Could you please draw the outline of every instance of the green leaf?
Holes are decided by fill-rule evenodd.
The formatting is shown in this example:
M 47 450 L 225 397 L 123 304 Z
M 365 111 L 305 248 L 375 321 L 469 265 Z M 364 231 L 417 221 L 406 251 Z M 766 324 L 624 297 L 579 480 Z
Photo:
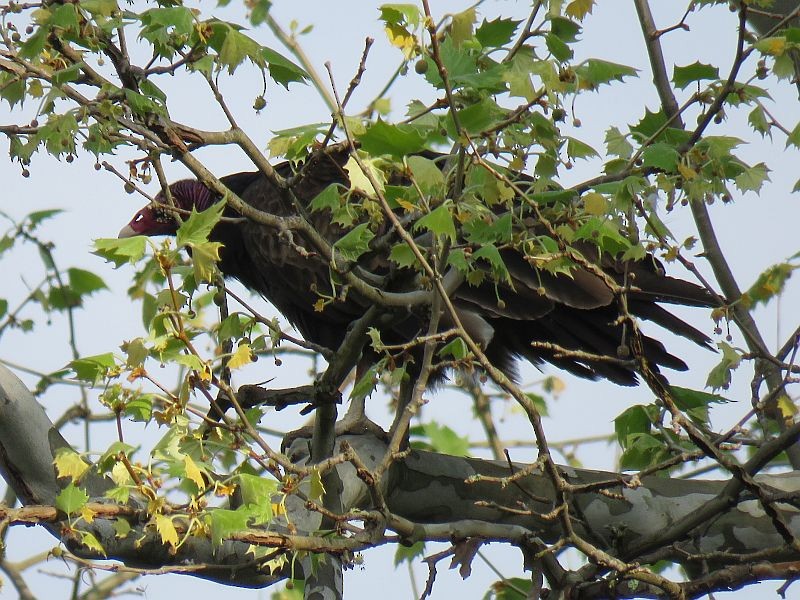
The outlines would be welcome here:
M 571 48 L 557 36 L 549 32 L 545 37 L 546 46 L 556 60 L 563 62 L 573 58 L 574 54 Z
M 127 105 L 131 108 L 132 111 L 142 116 L 150 115 L 152 113 L 166 115 L 165 110 L 162 104 L 145 95 L 126 88 L 124 92 Z
M 482 218 L 474 218 L 469 220 L 464 223 L 463 228 L 466 239 L 472 244 L 479 245 L 483 245 L 489 243 L 506 243 L 511 241 L 512 233 L 512 224 L 513 222 L 511 213 L 506 213 L 501 216 L 488 223 Z
M 177 233 L 177 246 L 192 246 L 207 243 L 209 234 L 219 221 L 225 208 L 225 202 L 218 202 L 213 204 L 207 209 L 199 212 L 193 209 L 191 214 L 179 227 Z
M 8 306 L 8 301 L 5 299 L 0 298 L 0 319 L 4 317 L 7 312 Z
M 628 66 L 597 59 L 588 59 L 582 64 L 575 68 L 575 72 L 582 84 L 588 84 L 589 89 L 594 89 L 600 85 L 616 81 L 622 81 L 625 76 L 637 76 L 638 70 Z
M 674 67 L 672 80 L 677 88 L 684 89 L 691 83 L 702 80 L 715 80 L 719 79 L 719 72 L 718 68 L 712 65 L 700 63 L 698 60 L 694 63 L 683 67 L 677 66 Z
M 445 181 L 444 176 L 440 169 L 434 161 L 420 156 L 409 156 L 405 161 L 412 173 L 414 180 L 426 196 L 436 198 L 440 198 L 444 195 L 445 189 Z
M 473 34 L 473 26 L 476 20 L 476 11 L 473 7 L 452 15 L 451 18 L 450 37 L 456 46 L 460 46 L 466 41 L 471 39 Z
M 284 56 L 271 48 L 265 47 L 261 47 L 261 55 L 268 65 L 270 76 L 276 82 L 288 89 L 289 84 L 295 82 L 304 83 L 309 77 L 306 71 Z
M 650 432 L 652 427 L 652 421 L 648 413 L 647 407 L 640 405 L 636 405 L 627 409 L 622 413 L 616 417 L 614 421 L 616 434 L 618 442 L 623 449 L 628 447 L 632 436 Z
M 64 212 L 62 209 L 48 209 L 46 210 L 36 211 L 28 214 L 26 217 L 32 228 L 36 226 L 42 222 Z
M 140 82 L 140 88 L 143 93 L 149 97 L 153 98 L 158 101 L 162 104 L 165 104 L 167 99 L 166 94 L 157 86 L 153 82 L 148 79 L 145 79 Z
M 364 151 L 374 155 L 380 155 L 387 154 L 398 158 L 424 150 L 426 140 L 419 128 L 411 125 L 392 125 L 385 122 L 379 117 L 376 122 L 368 127 L 365 132 L 357 137 Z
M 63 154 L 74 152 L 75 148 L 75 140 L 78 130 L 78 124 L 75 116 L 72 112 L 60 115 L 51 115 L 48 119 L 47 123 L 41 128 L 40 134 L 47 150 L 52 155 L 57 157 Z
M 599 154 L 591 146 L 577 139 L 566 136 L 567 144 L 567 155 L 573 159 L 583 159 L 596 156 Z
M 761 106 L 757 106 L 748 114 L 748 122 L 754 130 L 762 135 L 763 137 L 770 132 L 771 125 L 764 110 Z M 789 139 L 787 137 L 787 147 L 789 143 Z
M 670 390 L 676 405 L 682 410 L 686 412 L 694 420 L 704 425 L 708 425 L 709 417 L 709 406 L 712 404 L 722 404 L 731 402 L 730 400 L 718 395 L 682 387 L 676 386 L 670 386 Z
M 355 227 L 336 242 L 333 246 L 346 260 L 355 261 L 363 254 L 369 250 L 369 244 L 375 235 L 369 228 L 368 223 L 361 223 Z
M 86 504 L 89 500 L 89 496 L 83 489 L 76 487 L 74 483 L 70 482 L 67 486 L 63 488 L 56 497 L 55 504 L 57 509 L 69 515 L 73 515 L 80 511 Z
M 642 162 L 645 167 L 655 167 L 669 173 L 675 172 L 680 156 L 676 149 L 672 146 L 666 143 L 658 142 L 646 147 L 642 153 Z
M 69 285 L 72 291 L 81 296 L 85 295 L 89 295 L 96 291 L 108 288 L 103 279 L 92 272 L 76 268 L 69 268 L 68 273 Z
M 800 121 L 790 133 L 787 137 L 785 148 L 791 145 L 797 148 L 800 148 Z
M 436 235 L 443 235 L 449 238 L 451 242 L 456 242 L 456 231 L 452 215 L 449 208 L 449 203 L 444 203 L 417 221 L 414 226 L 415 230 L 425 229 Z
M 84 10 L 95 16 L 110 17 L 114 11 L 118 9 L 118 6 L 116 0 L 80 0 L 80 9 Z
M 469 456 L 469 443 L 467 439 L 456 434 L 451 428 L 434 423 L 428 423 L 423 426 L 424 432 L 435 451 L 454 456 Z
M 425 555 L 425 542 L 421 541 L 418 541 L 408 547 L 402 544 L 397 544 L 394 559 L 394 565 L 395 567 L 404 562 L 412 563 L 416 559 Z
M 517 55 L 503 74 L 503 79 L 508 85 L 508 91 L 511 97 L 522 97 L 529 102 L 533 101 L 536 96 L 536 90 L 532 82 L 531 77 L 532 66 L 530 57 L 521 55 Z
M 365 399 L 371 395 L 377 385 L 379 369 L 382 368 L 383 361 L 372 365 L 355 384 L 351 392 L 350 397 L 350 402 L 359 402 Z
M 521 21 L 509 19 L 504 19 L 499 17 L 491 21 L 484 20 L 475 32 L 476 39 L 480 42 L 483 47 L 490 47 L 499 48 L 504 46 L 510 42 Z
M 149 353 L 142 338 L 136 338 L 128 342 L 126 342 L 121 345 L 121 349 L 126 355 L 126 367 L 129 369 L 133 369 L 142 366 Z
M 113 527 L 115 536 L 120 539 L 124 539 L 132 531 L 132 527 L 128 521 L 124 519 L 116 519 L 113 523 Z M 123 504 L 127 502 L 127 500 L 120 502 Z
M 597 245 L 602 250 L 608 252 L 613 256 L 625 251 L 631 246 L 630 241 L 621 234 L 618 227 L 604 219 L 596 217 L 592 217 L 585 222 L 575 233 L 575 239 L 580 240 L 586 240 Z
M 630 126 L 630 130 L 635 138 L 643 142 L 649 138 L 653 137 L 667 122 L 667 118 L 662 109 L 657 112 L 652 112 L 646 108 L 645 116 L 634 126 Z
M 774 297 L 779 295 L 784 291 L 786 282 L 791 276 L 793 272 L 797 267 L 788 263 L 781 263 L 771 266 L 759 275 L 758 280 L 742 295 L 742 300 L 748 308 L 759 303 L 766 304 Z
M 250 2 L 246 5 L 250 8 L 250 21 L 253 26 L 257 26 L 265 22 L 273 3 L 268 0 L 255 0 Z
M 15 237 L 9 235 L 5 235 L 0 238 L 0 256 L 9 249 L 12 248 L 15 242 Z
M 395 25 L 408 25 L 415 27 L 419 25 L 421 21 L 421 14 L 419 8 L 413 4 L 389 3 L 380 6 L 380 17 L 385 23 Z
M 248 59 L 257 64 L 264 64 L 263 49 L 256 41 L 239 31 L 231 25 L 217 20 L 211 24 L 213 33 L 209 41 L 209 46 L 216 50 L 218 54 L 217 60 L 218 68 L 227 67 L 228 73 L 233 74 L 238 66 Z
M 332 212 L 339 209 L 341 205 L 340 186 L 339 184 L 330 184 L 312 200 L 309 206 L 312 212 L 317 212 L 323 210 L 328 210 Z
M 47 303 L 53 308 L 57 310 L 64 310 L 77 307 L 82 304 L 80 296 L 76 294 L 67 286 L 62 287 L 58 286 L 51 287 L 47 296 Z
M 68 365 L 74 372 L 77 379 L 95 384 L 101 379 L 117 368 L 116 362 L 112 353 L 105 353 L 92 356 L 84 357 L 71 361 Z
M 640 470 L 651 466 L 661 461 L 665 457 L 666 446 L 662 438 L 659 436 L 648 434 L 633 434 L 628 440 L 627 447 L 620 458 L 620 467 L 625 470 Z
M 567 43 L 577 41 L 582 28 L 580 25 L 571 19 L 559 16 L 554 16 L 550 18 L 551 26 L 551 32 Z
M 360 165 L 352 155 L 348 160 L 344 167 L 350 181 L 350 190 L 359 190 L 369 197 L 374 199 L 376 192 L 376 186 L 378 193 L 383 191 L 386 182 L 384 173 L 380 167 L 380 160 L 366 157 L 361 157 L 361 163 Z
M 58 6 L 53 11 L 48 23 L 50 25 L 65 30 L 66 32 L 77 33 L 79 23 L 77 10 L 75 5 L 71 4 L 63 4 Z
M 124 409 L 123 413 L 134 421 L 146 423 L 150 421 L 152 415 L 153 403 L 153 396 L 148 394 L 142 394 L 127 402 Z
M 309 478 L 309 498 L 314 501 L 320 501 L 324 497 L 325 489 L 321 471 L 317 468 L 313 468 Z
M 248 529 L 248 521 L 251 515 L 249 511 L 240 509 L 235 511 L 218 508 L 211 511 L 210 517 L 212 542 L 214 546 L 220 546 L 225 538 L 242 531 Z
M 759 163 L 751 167 L 744 168 L 743 172 L 736 176 L 734 180 L 737 188 L 742 192 L 753 191 L 758 192 L 762 187 L 764 182 L 769 180 L 768 174 L 769 170 L 765 163 Z
M 462 128 L 469 134 L 479 134 L 491 128 L 505 118 L 508 111 L 502 108 L 493 100 L 489 98 L 484 98 L 480 102 L 471 105 L 459 111 L 458 112 L 459 121 Z M 457 139 L 457 133 L 451 116 L 449 114 L 448 119 L 448 133 L 453 139 Z
M 401 242 L 391 248 L 389 258 L 402 268 L 405 268 L 413 266 L 417 264 L 417 260 L 411 248 L 405 242 Z
M 438 355 L 442 357 L 450 356 L 456 360 L 461 360 L 467 357 L 469 352 L 466 344 L 462 338 L 459 337 L 452 340 L 444 346 L 438 351 Z
M 114 263 L 117 268 L 126 263 L 134 263 L 141 259 L 144 255 L 147 241 L 144 236 L 135 236 L 133 237 L 120 239 L 114 238 L 102 238 L 94 240 L 94 245 L 96 249 L 93 253 L 109 261 Z
M 50 27 L 40 26 L 20 47 L 20 49 L 18 53 L 21 58 L 28 60 L 35 59 L 41 55 L 47 43 L 47 38 L 50 32 Z
M 698 143 L 698 148 L 704 149 L 712 158 L 728 158 L 732 150 L 744 143 L 741 139 L 731 136 L 707 136 Z
M 59 70 L 53 73 L 52 78 L 53 85 L 59 86 L 76 80 L 80 75 L 80 64 L 76 63 L 64 69 Z
M 549 410 L 547 402 L 544 397 L 538 394 L 528 392 L 524 395 L 533 403 L 534 407 L 540 415 L 544 417 L 549 416 Z M 544 379 L 544 389 L 549 393 L 553 393 L 552 389 L 554 386 L 552 382 L 560 381 L 557 377 L 551 376 Z
M 526 600 L 530 597 L 530 591 L 532 587 L 532 582 L 530 578 L 511 577 L 496 581 L 491 587 L 492 593 L 491 600 Z
M 249 474 L 243 473 L 238 476 L 242 497 L 243 504 L 270 505 L 272 495 L 277 491 L 278 483 L 274 480 Z
M 706 386 L 715 389 L 726 389 L 730 386 L 732 373 L 738 367 L 741 362 L 741 355 L 731 346 L 725 342 L 719 342 L 717 345 L 722 352 L 722 356 L 721 360 L 710 372 L 707 379 Z
M 490 264 L 493 274 L 496 279 L 511 282 L 510 275 L 497 247 L 493 244 L 485 244 L 473 253 L 472 257 L 474 261 L 483 259 Z
M 182 6 L 175 6 L 171 7 L 165 7 L 155 8 L 145 11 L 141 16 L 141 21 L 145 28 L 141 36 L 151 41 L 155 41 L 160 36 L 168 36 L 169 32 L 181 36 L 188 36 L 193 32 L 195 20 L 194 14 L 190 8 Z

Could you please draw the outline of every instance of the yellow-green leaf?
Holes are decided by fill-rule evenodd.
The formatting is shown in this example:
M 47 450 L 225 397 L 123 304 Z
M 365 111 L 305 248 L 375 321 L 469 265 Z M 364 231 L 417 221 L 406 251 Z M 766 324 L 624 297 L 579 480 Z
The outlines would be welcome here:
M 313 469 L 310 478 L 310 484 L 309 499 L 316 501 L 321 500 L 325 492 L 320 471 L 317 469 Z
M 213 281 L 216 268 L 216 264 L 220 258 L 219 254 L 222 244 L 217 242 L 207 242 L 202 244 L 196 244 L 192 245 L 192 256 L 195 276 L 198 281 L 203 281 L 208 282 Z
M 352 156 L 348 160 L 344 167 L 350 181 L 351 189 L 356 189 L 361 191 L 371 197 L 375 197 L 375 188 L 372 183 Z M 373 161 L 362 159 L 362 163 L 369 172 L 376 184 L 378 191 L 383 192 L 385 183 L 385 179 L 383 174 L 379 169 L 374 166 Z
M 201 470 L 189 455 L 184 455 L 184 462 L 185 476 L 196 485 L 199 490 L 205 489 L 205 481 Z
M 241 343 L 233 353 L 228 362 L 227 366 L 231 369 L 236 369 L 246 365 L 252 362 L 252 352 L 250 346 L 245 343 Z
M 580 21 L 584 19 L 587 14 L 591 14 L 594 7 L 595 0 L 574 0 L 566 6 L 565 11 L 566 15 Z
M 77 480 L 83 475 L 90 465 L 83 460 L 79 454 L 68 448 L 58 450 L 54 462 L 59 477 L 71 477 L 73 481 Z
M 406 59 L 412 58 L 415 54 L 417 43 L 416 37 L 403 26 L 394 24 L 386 24 L 385 31 L 390 44 L 400 49 Z
M 474 7 L 465 10 L 452 16 L 451 33 L 451 38 L 456 46 L 460 46 L 464 41 L 468 40 L 472 37 L 473 27 L 476 20 L 476 12 Z
M 164 515 L 156 515 L 155 520 L 156 528 L 161 538 L 163 543 L 174 547 L 179 543 L 179 536 L 171 518 Z
M 590 192 L 583 195 L 584 208 L 587 213 L 596 216 L 601 216 L 606 214 L 608 206 L 608 203 L 605 197 L 601 194 L 597 192 Z
M 97 513 L 86 505 L 81 508 L 80 513 L 82 519 L 88 523 L 92 523 Z
M 787 394 L 782 394 L 777 400 L 777 406 L 779 410 L 781 415 L 786 419 L 792 419 L 798 412 L 798 408 Z
M 90 533 L 86 532 L 80 532 L 81 537 L 81 541 L 83 545 L 97 553 L 103 556 L 107 556 L 106 552 L 103 547 L 94 535 Z

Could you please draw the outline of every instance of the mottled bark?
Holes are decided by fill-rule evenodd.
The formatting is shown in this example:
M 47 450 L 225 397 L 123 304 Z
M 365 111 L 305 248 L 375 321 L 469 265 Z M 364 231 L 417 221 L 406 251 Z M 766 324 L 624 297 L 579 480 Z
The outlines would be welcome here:
M 705 481 L 647 477 L 639 481 L 617 473 L 560 467 L 566 479 L 574 486 L 616 481 L 602 487 L 606 493 L 591 491 L 572 494 L 570 508 L 577 533 L 603 550 L 625 560 L 665 559 L 691 568 L 699 563 L 715 568 L 742 563 L 742 554 L 768 551 L 770 560 L 799 560 L 800 553 L 785 544 L 760 501 L 744 493 L 730 496 L 730 481 Z M 377 491 L 386 500 L 388 523 L 409 540 L 484 537 L 523 546 L 533 541 L 551 543 L 562 537 L 558 520 L 541 518 L 554 507 L 551 479 L 537 470 L 510 486 L 480 478 L 503 478 L 511 475 L 507 463 L 415 451 L 393 465 L 387 476 L 371 491 L 362 479 L 383 460 L 387 442 L 372 434 L 337 437 L 336 451 L 352 448 L 363 471 L 359 474 L 351 462 L 337 466 L 343 509 L 360 508 L 378 514 L 372 503 Z M 0 471 L 25 504 L 53 504 L 61 486 L 52 469 L 53 452 L 67 445 L 34 397 L 12 373 L 0 365 Z M 139 567 L 186 566 L 184 572 L 229 585 L 267 586 L 289 573 L 266 574 L 254 568 L 252 554 L 246 553 L 251 539 L 229 540 L 216 549 L 208 538 L 191 538 L 173 554 L 144 523 L 131 522 L 133 532 L 121 540 L 115 536 L 112 518 L 97 518 L 79 527 L 94 534 L 106 550 L 108 557 Z M 367 548 L 381 537 L 355 538 L 338 542 L 314 535 L 322 524 L 321 514 L 307 510 L 303 498 L 293 495 L 287 503 L 289 517 L 297 531 L 296 537 L 273 525 L 271 544 L 293 548 L 306 533 L 305 549 L 325 551 L 331 559 Z M 790 504 L 793 493 L 800 493 L 800 472 L 760 476 L 756 478 L 772 499 L 771 503 L 795 536 L 800 536 L 800 511 Z M 297 439 L 288 453 L 296 463 L 308 461 L 308 440 Z M 106 483 L 99 478 L 85 482 L 88 494 L 100 502 Z M 712 508 L 712 516 L 683 532 L 681 524 Z M 71 538 L 63 540 L 76 554 L 97 558 Z M 59 523 L 50 523 L 50 531 L 59 536 Z

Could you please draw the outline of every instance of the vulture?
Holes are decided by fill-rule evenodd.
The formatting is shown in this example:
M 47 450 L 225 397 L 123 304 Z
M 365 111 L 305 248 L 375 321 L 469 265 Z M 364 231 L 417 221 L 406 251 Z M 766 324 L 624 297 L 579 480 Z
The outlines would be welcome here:
M 461 323 L 497 368 L 513 379 L 517 378 L 515 363 L 521 357 L 540 367 L 545 361 L 584 378 L 604 378 L 625 386 L 638 384 L 633 366 L 617 357 L 630 355 L 617 299 L 602 277 L 588 269 L 574 268 L 568 273 L 543 269 L 511 243 L 498 250 L 508 276 L 467 278 L 449 296 Z M 331 266 L 300 231 L 292 230 L 292 236 L 240 216 L 228 205 L 222 216 L 235 218 L 221 220 L 212 231 L 209 239 L 223 243 L 218 266 L 225 277 L 234 278 L 272 303 L 307 341 L 336 352 L 353 322 L 373 304 L 353 289 L 343 290 L 341 283 L 333 291 Z M 336 224 L 327 208 L 311 207 L 313 199 L 334 183 L 344 193 L 352 190 L 345 165 L 350 155 L 345 143 L 311 153 L 304 163 L 283 163 L 274 167 L 277 173 L 290 181 L 291 194 L 279 188 L 260 172 L 243 172 L 220 177 L 221 183 L 254 209 L 282 217 L 303 215 L 331 245 L 353 228 Z M 586 240 L 572 245 L 614 281 L 631 284 L 625 298 L 629 312 L 708 348 L 709 338 L 662 307 L 662 303 L 709 307 L 715 300 L 703 287 L 666 275 L 659 261 L 650 254 L 639 260 L 623 260 L 600 251 Z M 389 249 L 399 241 L 389 224 L 373 224 L 376 233 L 370 250 L 359 257 L 357 264 L 378 277 L 386 291 L 402 292 L 422 289 L 426 284 L 424 278 L 412 268 L 401 268 L 388 258 Z M 378 321 L 383 344 L 404 344 L 427 332 L 431 307 L 392 308 L 390 318 Z M 178 224 L 173 211 L 168 210 L 163 192 L 151 204 L 140 210 L 120 233 L 120 238 L 136 235 L 174 235 Z M 171 197 L 178 209 L 202 211 L 222 199 L 200 182 L 187 179 L 170 184 Z M 643 336 L 644 353 L 654 371 L 661 367 L 686 371 L 687 365 L 655 338 Z M 510 206 L 516 218 L 515 225 L 537 235 L 541 227 L 520 201 L 513 200 L 502 207 L 487 209 L 490 221 Z M 414 214 L 396 209 L 422 248 L 430 244 L 432 235 L 413 227 Z M 424 154 L 444 169 L 447 155 Z M 454 326 L 444 311 L 438 328 L 443 331 Z M 408 176 L 399 173 L 387 183 L 408 184 Z M 452 247 L 470 248 L 470 243 L 460 236 Z M 584 354 L 564 354 L 559 348 Z M 522 180 L 532 184 L 533 178 L 522 175 Z

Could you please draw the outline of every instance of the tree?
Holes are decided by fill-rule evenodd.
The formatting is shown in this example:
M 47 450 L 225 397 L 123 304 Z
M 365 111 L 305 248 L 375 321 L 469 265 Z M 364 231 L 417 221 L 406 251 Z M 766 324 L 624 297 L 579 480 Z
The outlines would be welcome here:
M 797 573 L 797 425 L 791 393 L 796 379 L 797 323 L 772 353 L 763 333 L 772 320 L 758 308 L 777 303 L 797 262 L 777 255 L 744 292 L 718 239 L 710 207 L 762 189 L 771 172 L 763 156 L 750 161 L 742 137 L 778 139 L 796 157 L 800 127 L 781 115 L 794 109 L 771 101 L 794 75 L 793 55 L 798 51 L 797 7 L 736 5 L 738 25 L 725 36 L 726 64 L 718 67 L 693 48 L 694 60 L 674 64 L 664 57 L 664 45 L 683 41 L 695 19 L 727 10 L 713 2 L 692 2 L 683 18 L 659 29 L 645 0 L 635 2 L 653 77 L 651 96 L 632 96 L 637 111 L 607 123 L 580 108 L 594 98 L 619 104 L 638 70 L 602 56 L 582 59 L 581 35 L 591 34 L 593 1 L 537 3 L 525 14 L 478 14 L 477 8 L 386 4 L 377 13 L 386 37 L 366 43 L 349 76 L 317 72 L 300 44 L 307 30 L 281 27 L 269 2 L 247 3 L 247 23 L 254 31 L 173 2 L 132 8 L 107 0 L 1 6 L 0 95 L 13 110 L 3 124 L 11 162 L 35 180 L 45 155 L 117 177 L 131 194 L 167 184 L 176 160 L 209 186 L 220 190 L 221 165 L 206 156 L 209 148 L 233 149 L 281 186 L 262 148 L 268 136 L 254 125 L 246 129 L 242 89 L 259 88 L 246 97 L 254 112 L 270 112 L 275 82 L 298 94 L 315 89 L 333 120 L 279 129 L 268 141 L 268 155 L 298 161 L 338 140 L 354 147 L 349 176 L 362 193 L 345 195 L 327 189 L 308 206 L 353 229 L 334 244 L 301 249 L 330 257 L 332 283 L 341 294 L 354 285 L 381 291 L 359 262 L 380 224 L 400 214 L 399 230 L 428 231 L 437 242 L 424 254 L 412 238 L 390 249 L 395 265 L 427 275 L 424 301 L 435 322 L 446 293 L 446 275 L 502 281 L 507 271 L 498 250 L 515 243 L 539 269 L 568 274 L 583 264 L 582 243 L 609 257 L 633 259 L 655 252 L 671 271 L 682 265 L 720 301 L 712 312 L 719 351 L 711 370 L 692 363 L 687 386 L 656 376 L 636 348 L 640 325 L 626 312 L 626 286 L 614 287 L 635 351 L 616 360 L 636 368 L 644 385 L 614 421 L 620 471 L 595 471 L 558 463 L 542 416 L 562 383 L 549 376 L 534 393 L 500 376 L 462 328 L 449 337 L 419 336 L 425 356 L 413 381 L 403 366 L 408 348 L 387 346 L 365 322 L 356 324 L 338 351 L 324 357 L 219 279 L 213 263 L 219 249 L 207 236 L 219 212 L 185 215 L 177 241 L 96 239 L 93 252 L 121 269 L 110 276 L 83 267 L 61 268 L 60 248 L 41 233 L 63 216 L 48 210 L 13 218 L 0 243 L 6 274 L 18 268 L 10 257 L 30 246 L 41 256 L 40 276 L 26 264 L 24 292 L 11 287 L 1 302 L 0 466 L 9 485 L 3 525 L 40 524 L 64 543 L 54 554 L 77 567 L 73 594 L 104 598 L 142 573 L 171 572 L 195 575 L 225 585 L 259 587 L 297 580 L 284 594 L 341 596 L 343 571 L 379 545 L 395 545 L 400 561 L 418 561 L 427 542 L 447 542 L 449 547 L 424 559 L 430 573 L 423 594 L 437 593 L 436 572 L 448 557 L 466 578 L 482 545 L 499 541 L 516 549 L 526 576 L 499 581 L 489 593 L 497 597 L 693 597 L 769 579 L 792 581 Z M 123 339 L 103 339 L 100 352 L 81 353 L 75 320 L 109 279 L 125 276 L 131 301 L 116 303 L 115 312 L 140 309 L 144 330 Z M 13 362 L 10 340 L 35 339 L 40 359 L 44 345 L 41 320 L 68 321 L 69 367 L 55 372 Z M 383 402 L 396 407 L 400 387 L 411 392 L 409 403 L 368 430 L 335 435 L 341 389 L 354 401 L 366 398 L 373 417 Z M 459 419 L 428 417 L 443 398 L 472 408 L 494 460 L 470 458 L 470 442 L 458 434 Z M 520 197 L 541 223 L 563 223 L 543 233 L 500 227 L 492 207 Z M 534 452 L 517 453 L 496 431 L 500 406 L 517 406 Z M 314 429 L 275 442 L 271 407 L 296 416 L 300 405 L 315 413 Z M 81 398 L 54 424 L 7 366 L 36 377 L 34 392 L 42 398 Z M 710 408 L 747 395 L 730 383 L 748 377 L 753 400 L 728 426 L 712 426 Z M 291 390 L 255 383 L 279 375 L 291 359 L 312 367 L 312 374 Z M 417 153 L 427 149 L 449 152 L 458 177 L 449 179 Z M 358 381 L 347 381 L 366 339 L 380 358 Z M 380 45 L 394 53 L 396 72 L 372 75 L 371 52 Z M 426 379 L 439 363 L 457 368 L 451 381 L 436 393 L 426 392 Z M 21 597 L 30 597 L 19 562 L 0 564 Z M 212 99 L 223 122 L 191 112 L 202 92 Z M 277 223 L 285 240 L 309 225 L 302 217 Z M 371 98 L 354 105 L 368 78 L 389 83 Z M 58 433 L 73 418 L 85 422 L 83 452 L 77 452 L 78 432 Z M 256 41 L 265 26 L 286 46 L 282 53 Z M 422 84 L 404 115 L 391 100 Z M 678 234 L 672 215 L 689 215 L 693 233 Z M 581 120 L 604 137 L 601 143 L 584 136 Z M 731 135 L 734 120 L 745 118 L 750 131 Z M 81 579 L 104 568 L 118 572 L 105 579 Z M 114 431 L 101 442 L 92 433 L 104 423 Z M 387 173 L 405 172 L 401 185 L 386 185 Z M 234 407 L 222 420 L 213 407 L 226 401 Z M 519 185 L 524 168 L 535 176 L 532 185 Z M 241 199 L 228 193 L 226 203 L 243 211 Z M 750 242 L 770 249 L 775 235 Z M 575 177 L 583 160 L 592 173 Z M 321 311 L 337 298 L 320 296 Z

